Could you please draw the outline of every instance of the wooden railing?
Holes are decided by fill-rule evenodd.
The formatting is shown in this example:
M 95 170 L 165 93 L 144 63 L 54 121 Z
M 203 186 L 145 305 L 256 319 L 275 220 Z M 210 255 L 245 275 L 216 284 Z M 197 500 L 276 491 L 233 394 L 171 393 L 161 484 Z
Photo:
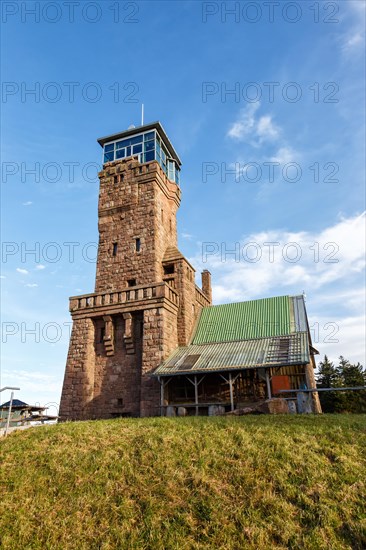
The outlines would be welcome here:
M 178 306 L 179 298 L 177 292 L 164 282 L 153 285 L 132 287 L 117 291 L 88 294 L 90 295 L 75 296 L 70 298 L 70 311 L 75 312 L 79 310 L 89 309 L 123 304 L 127 304 L 131 302 L 150 300 L 158 298 L 165 298 L 174 304 Z

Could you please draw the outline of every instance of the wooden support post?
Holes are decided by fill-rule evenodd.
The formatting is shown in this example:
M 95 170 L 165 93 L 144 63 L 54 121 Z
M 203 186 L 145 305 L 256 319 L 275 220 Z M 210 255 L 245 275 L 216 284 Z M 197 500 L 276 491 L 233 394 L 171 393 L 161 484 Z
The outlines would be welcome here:
M 316 389 L 316 383 L 314 373 L 314 367 L 312 366 L 316 363 L 312 362 L 305 365 L 305 375 L 307 387 L 310 389 Z M 319 393 L 315 392 L 311 394 L 310 401 L 312 405 L 312 412 L 317 414 L 321 414 L 322 412 L 321 406 L 318 394 Z
M 268 399 L 270 399 L 272 398 L 271 391 L 270 379 L 269 376 L 268 369 L 266 369 L 266 381 L 267 387 Z
M 196 406 L 195 410 L 195 414 L 197 417 L 199 412 L 198 407 L 198 390 L 197 377 L 195 374 L 194 378 L 195 396 L 195 404 Z
M 164 416 L 164 408 L 165 392 L 165 388 L 169 383 L 171 379 L 172 378 L 168 378 L 165 382 L 164 379 L 165 378 L 158 377 L 158 380 L 161 386 L 160 391 L 160 398 L 161 406 L 160 404 L 161 412 L 161 416 Z
M 5 431 L 4 433 L 4 437 L 6 437 L 8 433 L 10 421 L 10 418 L 12 409 L 12 405 L 14 396 L 14 392 L 12 391 L 9 405 L 8 410 L 8 414 Z
M 233 411 L 235 409 L 234 404 L 233 385 L 239 376 L 239 374 L 234 377 L 234 380 L 232 377 L 231 372 L 229 373 L 229 377 L 227 380 L 221 373 L 220 375 L 223 380 L 228 384 L 229 384 L 230 398 L 231 411 Z
M 233 390 L 233 384 L 231 376 L 231 373 L 229 373 L 229 381 L 230 397 L 231 411 L 234 411 L 234 407 Z
M 161 379 L 160 377 L 158 378 L 160 385 L 160 401 L 161 403 L 160 408 L 160 412 L 161 416 L 164 416 L 164 392 L 165 388 L 163 379 Z

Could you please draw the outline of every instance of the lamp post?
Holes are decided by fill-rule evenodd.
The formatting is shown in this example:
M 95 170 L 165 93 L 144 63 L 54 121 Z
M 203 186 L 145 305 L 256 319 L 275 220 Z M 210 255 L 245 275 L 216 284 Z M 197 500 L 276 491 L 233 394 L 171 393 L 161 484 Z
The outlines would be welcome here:
M 4 437 L 6 437 L 9 428 L 12 405 L 14 395 L 14 391 L 17 391 L 21 389 L 17 387 L 10 387 L 6 386 L 6 387 L 0 389 L 0 393 L 1 392 L 5 390 L 15 390 L 11 392 L 11 396 L 8 410 L 8 414 L 6 426 L 4 434 Z

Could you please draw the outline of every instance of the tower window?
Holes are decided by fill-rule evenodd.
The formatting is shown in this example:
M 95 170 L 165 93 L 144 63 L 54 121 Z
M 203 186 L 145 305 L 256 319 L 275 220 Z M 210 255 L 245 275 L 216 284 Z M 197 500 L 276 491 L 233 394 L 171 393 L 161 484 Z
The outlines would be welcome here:
M 135 248 L 136 252 L 140 252 L 141 250 L 141 240 L 140 238 L 136 238 L 135 241 Z
M 131 279 L 127 281 L 128 287 L 132 287 L 136 286 L 136 279 Z
M 164 275 L 173 274 L 175 272 L 174 265 L 175 264 L 164 265 Z
M 117 255 L 118 243 L 114 242 L 116 243 L 113 243 L 113 246 L 112 255 L 115 256 Z

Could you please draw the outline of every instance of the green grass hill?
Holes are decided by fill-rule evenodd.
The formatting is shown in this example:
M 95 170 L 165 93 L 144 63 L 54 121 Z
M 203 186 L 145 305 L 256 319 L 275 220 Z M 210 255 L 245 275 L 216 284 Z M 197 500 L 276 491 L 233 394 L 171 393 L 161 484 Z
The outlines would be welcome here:
M 366 417 L 361 415 L 307 416 L 253 416 L 230 418 L 128 419 L 70 423 L 15 432 L 0 440 L 0 547 L 5 550 L 34 549 L 66 550 L 115 549 L 177 550 L 194 549 L 256 550 L 275 549 L 366 549 L 366 521 L 365 514 L 366 492 Z

